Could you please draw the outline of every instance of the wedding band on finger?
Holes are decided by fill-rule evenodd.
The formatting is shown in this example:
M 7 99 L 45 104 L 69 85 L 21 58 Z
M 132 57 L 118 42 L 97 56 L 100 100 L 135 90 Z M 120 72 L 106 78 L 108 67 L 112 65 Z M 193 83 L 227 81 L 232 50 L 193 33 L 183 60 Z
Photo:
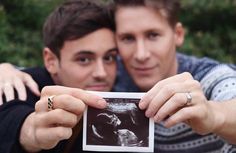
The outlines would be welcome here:
M 53 99 L 55 96 L 56 95 L 51 95 L 53 96 L 48 97 L 48 108 L 49 112 L 51 110 L 53 110 Z
M 191 96 L 190 92 L 186 92 L 188 93 L 185 93 L 187 99 L 185 105 L 186 106 L 187 104 L 187 106 L 191 104 L 192 100 L 192 96 Z

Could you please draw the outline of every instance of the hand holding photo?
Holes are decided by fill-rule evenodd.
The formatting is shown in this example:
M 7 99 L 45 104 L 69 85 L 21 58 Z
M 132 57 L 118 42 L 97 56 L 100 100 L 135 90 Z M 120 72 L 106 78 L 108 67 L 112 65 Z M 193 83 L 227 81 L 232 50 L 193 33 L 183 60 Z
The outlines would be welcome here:
M 145 112 L 139 109 L 138 104 L 140 99 L 145 93 L 129 93 L 107 92 L 92 92 L 101 96 L 108 102 L 107 108 L 103 109 L 98 109 L 90 107 L 84 112 L 83 125 L 83 150 L 92 151 L 101 151 L 136 152 L 153 152 L 154 146 L 154 124 L 153 120 L 145 117 Z

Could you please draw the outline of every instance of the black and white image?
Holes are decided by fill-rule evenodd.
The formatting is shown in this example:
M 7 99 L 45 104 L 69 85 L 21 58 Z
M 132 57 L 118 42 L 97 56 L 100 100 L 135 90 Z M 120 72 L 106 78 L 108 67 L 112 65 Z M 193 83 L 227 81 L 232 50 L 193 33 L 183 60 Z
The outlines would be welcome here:
M 150 120 L 145 117 L 145 112 L 139 109 L 138 104 L 140 100 L 140 96 L 143 94 L 117 93 L 109 96 L 108 97 L 109 93 L 104 93 L 104 98 L 108 103 L 107 108 L 102 110 L 90 107 L 88 107 L 84 115 L 83 149 L 92 151 L 94 150 L 99 151 L 133 151 L 137 152 L 139 150 L 143 152 L 145 151 L 152 151 L 153 141 L 153 126 Z

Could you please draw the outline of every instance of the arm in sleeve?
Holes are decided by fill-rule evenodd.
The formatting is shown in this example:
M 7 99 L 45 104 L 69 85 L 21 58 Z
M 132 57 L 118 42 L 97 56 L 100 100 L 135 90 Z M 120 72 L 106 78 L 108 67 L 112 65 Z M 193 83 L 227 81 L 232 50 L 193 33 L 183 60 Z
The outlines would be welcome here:
M 226 65 L 221 65 L 217 66 L 204 77 L 201 81 L 202 87 L 205 94 L 208 99 L 213 102 L 212 104 L 212 108 L 214 111 L 216 115 L 215 116 L 215 120 L 219 126 L 218 127 L 214 132 L 215 133 L 224 138 L 228 141 L 232 143 L 236 144 L 236 111 L 236 71 L 228 66 Z
M 22 125 L 25 119 L 30 113 L 34 111 L 34 109 L 25 102 L 21 102 L 17 100 L 15 100 L 1 106 L 0 109 L 0 152 L 8 153 L 12 152 L 19 153 L 23 152 L 19 144 L 19 135 L 21 128 Z

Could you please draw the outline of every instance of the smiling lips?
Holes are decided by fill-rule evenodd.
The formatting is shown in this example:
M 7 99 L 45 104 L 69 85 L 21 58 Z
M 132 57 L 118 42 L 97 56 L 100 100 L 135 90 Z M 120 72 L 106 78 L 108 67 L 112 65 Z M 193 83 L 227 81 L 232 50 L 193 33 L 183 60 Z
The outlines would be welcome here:
M 151 66 L 149 67 L 133 67 L 134 72 L 138 75 L 148 75 L 152 73 L 152 71 L 157 67 L 155 66 Z

